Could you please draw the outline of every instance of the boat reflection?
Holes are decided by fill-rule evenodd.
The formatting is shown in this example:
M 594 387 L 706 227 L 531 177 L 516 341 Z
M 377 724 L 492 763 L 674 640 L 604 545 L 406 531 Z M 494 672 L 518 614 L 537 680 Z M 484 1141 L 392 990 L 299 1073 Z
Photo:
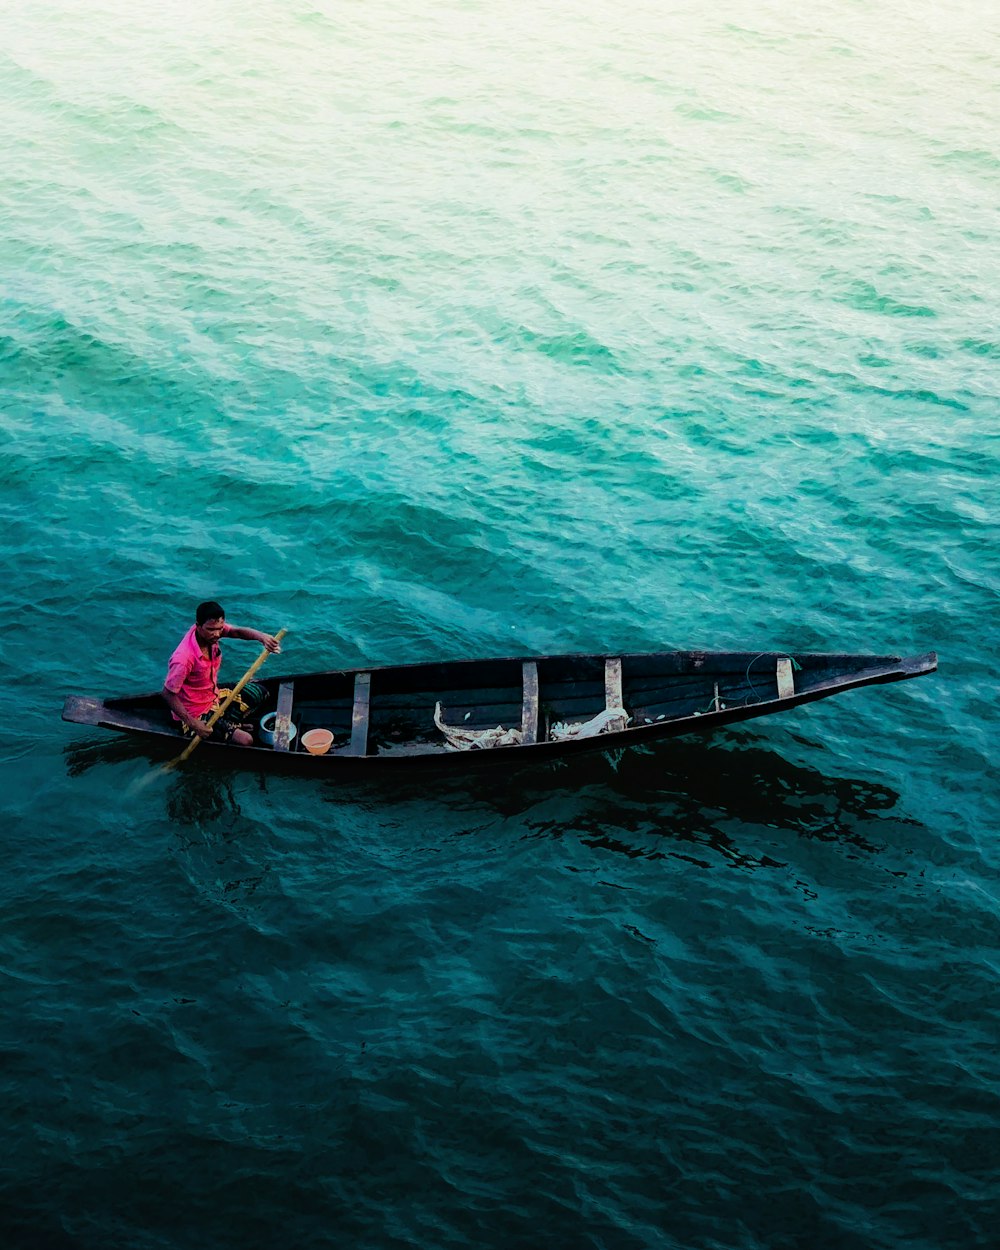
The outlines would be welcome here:
M 153 758 L 152 753 L 141 742 L 123 735 L 116 738 L 100 737 L 67 744 L 63 752 L 68 777 L 81 776 L 96 766 L 122 764 L 144 758 Z M 162 750 L 156 754 L 156 758 L 166 758 Z
M 670 744 L 620 761 L 585 815 L 594 844 L 608 840 L 602 825 L 606 818 L 614 829 L 629 831 L 628 845 L 613 847 L 635 855 L 635 841 L 645 833 L 665 835 L 674 843 L 683 843 L 686 857 L 705 864 L 697 848 L 708 848 L 738 866 L 777 866 L 766 854 L 739 849 L 747 840 L 748 829 L 778 829 L 812 841 L 838 844 L 854 853 L 874 854 L 884 849 L 895 828 L 920 824 L 897 810 L 900 798 L 898 792 L 876 781 L 834 775 L 784 758 L 780 753 L 755 741 L 751 732 L 707 745 L 688 742 Z M 659 854 L 656 838 L 649 853 Z M 675 844 L 672 854 L 684 853 Z
M 583 843 L 637 858 L 681 857 L 708 868 L 707 851 L 741 867 L 782 867 L 767 855 L 742 849 L 740 843 L 760 843 L 761 838 L 746 836 L 749 828 L 786 830 L 796 837 L 841 845 L 852 854 L 881 852 L 902 827 L 921 828 L 920 822 L 897 810 L 901 795 L 877 781 L 832 775 L 810 766 L 789 761 L 748 729 L 719 735 L 710 742 L 683 739 L 518 770 L 516 777 L 488 770 L 460 779 L 439 780 L 432 790 L 425 781 L 322 786 L 328 802 L 363 801 L 373 809 L 433 801 L 463 815 L 469 828 L 498 817 L 522 829 L 525 837 L 578 837 Z
M 244 826 L 245 816 L 233 785 L 233 778 L 239 774 L 220 775 L 218 770 L 179 770 L 169 775 L 168 788 L 166 795 L 166 814 L 175 825 L 201 830 L 211 825 L 225 841 L 235 837 Z
M 125 737 L 108 740 L 104 738 L 74 743 L 63 749 L 68 777 L 78 777 L 99 766 L 141 765 L 149 769 L 134 776 L 124 788 L 124 794 L 145 802 L 155 793 L 163 794 L 166 813 L 170 820 L 181 826 L 202 827 L 214 823 L 238 827 L 243 815 L 236 793 L 235 780 L 246 775 L 245 771 L 219 765 L 210 759 L 199 760 L 197 765 L 166 771 L 162 766 L 177 754 L 157 743 L 144 743 Z
M 630 856 L 656 859 L 671 855 L 708 867 L 706 852 L 742 867 L 779 865 L 765 854 L 741 849 L 740 843 L 761 843 L 745 834 L 749 827 L 785 830 L 800 838 L 842 845 L 851 853 L 873 854 L 885 848 L 899 829 L 923 827 L 909 815 L 897 811 L 900 794 L 877 781 L 832 775 L 811 766 L 790 762 L 751 730 L 731 730 L 710 740 L 683 739 L 521 768 L 514 774 L 488 767 L 460 777 L 426 777 L 410 774 L 368 781 L 322 779 L 313 785 L 275 774 L 231 769 L 207 758 L 170 775 L 165 799 L 166 815 L 179 826 L 204 828 L 207 822 L 239 829 L 246 823 L 235 793 L 247 794 L 245 785 L 235 785 L 236 778 L 252 776 L 264 794 L 289 786 L 301 795 L 311 789 L 322 801 L 375 816 L 382 808 L 425 829 L 446 808 L 452 817 L 446 824 L 464 833 L 500 819 L 521 830 L 521 837 L 575 836 L 586 844 Z M 100 764 L 115 765 L 145 757 L 160 760 L 164 755 L 124 739 L 86 742 L 65 748 L 68 773 L 74 777 Z

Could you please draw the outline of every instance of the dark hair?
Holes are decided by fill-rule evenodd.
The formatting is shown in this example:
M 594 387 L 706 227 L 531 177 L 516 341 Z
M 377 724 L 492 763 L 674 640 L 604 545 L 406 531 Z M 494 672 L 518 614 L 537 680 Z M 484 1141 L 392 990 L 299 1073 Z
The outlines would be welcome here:
M 199 627 L 207 621 L 225 617 L 225 612 L 221 605 L 215 601 L 206 601 L 199 604 L 196 611 L 196 623 Z

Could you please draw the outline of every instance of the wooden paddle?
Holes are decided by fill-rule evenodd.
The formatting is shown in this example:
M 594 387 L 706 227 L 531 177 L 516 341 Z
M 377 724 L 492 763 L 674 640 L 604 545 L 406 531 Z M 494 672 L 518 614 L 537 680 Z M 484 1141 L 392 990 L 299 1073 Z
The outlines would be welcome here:
M 214 726 L 246 684 L 250 681 L 267 658 L 270 652 L 265 648 L 219 707 L 206 723 L 209 728 Z M 203 739 L 196 734 L 178 757 L 164 765 L 164 771 L 169 771 L 185 761 L 197 747 Z M 278 641 L 287 633 L 287 628 L 281 628 L 275 636 Z

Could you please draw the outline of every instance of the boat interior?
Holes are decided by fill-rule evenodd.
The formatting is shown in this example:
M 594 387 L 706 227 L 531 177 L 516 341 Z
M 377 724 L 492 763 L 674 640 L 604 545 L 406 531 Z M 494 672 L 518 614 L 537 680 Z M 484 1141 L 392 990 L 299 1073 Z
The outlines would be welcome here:
M 574 736 L 591 736 L 588 725 L 635 728 L 788 698 L 858 675 L 857 656 L 803 656 L 798 660 L 775 654 L 689 652 L 618 657 L 582 656 L 459 662 L 303 675 L 266 681 L 273 697 L 260 713 L 276 712 L 274 750 L 300 750 L 304 732 L 318 727 L 332 732 L 331 754 L 357 757 L 431 754 L 480 745 L 530 744 Z M 137 700 L 107 700 L 109 709 L 118 704 L 137 710 Z M 516 734 L 490 740 L 488 735 L 498 729 Z M 149 696 L 151 712 L 157 696 Z M 289 725 L 297 730 L 289 741 Z

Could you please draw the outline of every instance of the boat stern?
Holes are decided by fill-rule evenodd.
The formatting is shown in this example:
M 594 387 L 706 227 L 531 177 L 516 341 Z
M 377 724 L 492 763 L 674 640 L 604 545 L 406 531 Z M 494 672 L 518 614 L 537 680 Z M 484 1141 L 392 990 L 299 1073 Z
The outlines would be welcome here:
M 68 696 L 65 701 L 62 713 L 62 720 L 75 723 L 89 725 L 99 725 L 106 711 L 103 701 L 95 698 L 83 696 Z

